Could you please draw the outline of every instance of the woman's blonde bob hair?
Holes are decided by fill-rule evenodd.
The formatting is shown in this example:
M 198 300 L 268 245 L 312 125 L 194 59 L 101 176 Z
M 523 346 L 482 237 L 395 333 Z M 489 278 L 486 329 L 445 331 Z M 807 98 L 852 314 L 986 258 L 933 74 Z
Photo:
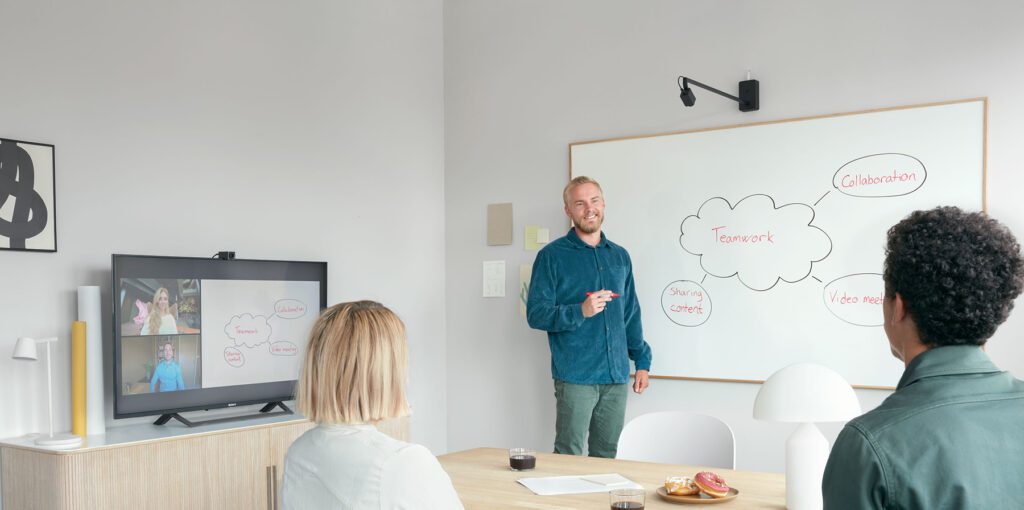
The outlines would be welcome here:
M 358 301 L 337 304 L 325 310 L 318 319 L 311 332 L 297 393 L 298 410 L 315 423 L 342 424 L 370 423 L 409 414 L 405 392 L 407 361 L 407 351 L 405 326 L 395 313 L 379 303 L 371 301 Z

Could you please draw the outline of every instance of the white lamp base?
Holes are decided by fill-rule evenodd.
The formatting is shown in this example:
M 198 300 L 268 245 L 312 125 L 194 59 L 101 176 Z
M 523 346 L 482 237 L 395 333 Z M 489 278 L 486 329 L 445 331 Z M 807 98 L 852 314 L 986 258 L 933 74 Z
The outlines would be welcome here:
M 58 433 L 51 436 L 49 435 L 41 435 L 35 440 L 35 444 L 41 446 L 56 449 L 68 449 L 80 447 L 82 444 L 82 439 L 80 436 L 68 433 Z
M 829 443 L 813 423 L 802 423 L 786 441 L 786 507 L 791 510 L 821 510 L 823 506 L 821 487 L 824 469 L 829 455 Z

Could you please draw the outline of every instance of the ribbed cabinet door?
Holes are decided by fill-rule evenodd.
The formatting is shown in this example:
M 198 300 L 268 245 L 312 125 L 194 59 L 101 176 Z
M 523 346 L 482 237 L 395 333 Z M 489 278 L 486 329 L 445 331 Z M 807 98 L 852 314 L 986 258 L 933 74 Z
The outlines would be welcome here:
M 174 510 L 181 509 L 267 509 L 266 448 L 264 430 L 251 430 L 209 435 L 108 449 L 67 456 L 70 494 L 66 508 L 77 510 L 120 509 Z
M 282 486 L 282 480 L 284 469 L 284 460 L 288 449 L 293 442 L 304 433 L 316 425 L 311 422 L 303 422 L 270 428 L 266 430 L 268 438 L 269 449 L 267 459 L 267 465 L 277 469 L 272 472 L 277 476 L 275 482 L 276 496 L 279 499 Z
M 195 495 L 198 501 L 190 501 L 185 508 L 194 508 L 254 510 L 269 509 L 267 469 L 266 459 L 268 455 L 268 449 L 265 430 L 258 429 L 219 435 L 204 436 L 194 445 L 196 457 L 201 458 L 199 466 L 203 466 L 204 473 L 194 481 L 196 487 L 203 488 Z
M 36 452 L 14 448 L 4 448 L 0 467 L 2 467 L 2 509 L 7 510 L 13 509 L 44 510 L 67 507 L 71 492 L 68 488 L 63 486 L 64 477 L 62 473 L 68 468 L 63 456 L 40 454 Z

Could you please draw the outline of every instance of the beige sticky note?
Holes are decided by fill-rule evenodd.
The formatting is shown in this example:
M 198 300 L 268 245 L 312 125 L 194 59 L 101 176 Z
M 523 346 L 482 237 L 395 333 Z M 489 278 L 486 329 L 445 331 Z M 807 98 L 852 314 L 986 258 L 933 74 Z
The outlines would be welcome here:
M 489 204 L 487 211 L 487 242 L 488 246 L 509 245 L 513 243 L 513 203 L 501 203 L 499 204 Z
M 536 235 L 536 242 L 539 244 L 547 244 L 550 240 L 550 232 L 548 228 L 538 228 Z

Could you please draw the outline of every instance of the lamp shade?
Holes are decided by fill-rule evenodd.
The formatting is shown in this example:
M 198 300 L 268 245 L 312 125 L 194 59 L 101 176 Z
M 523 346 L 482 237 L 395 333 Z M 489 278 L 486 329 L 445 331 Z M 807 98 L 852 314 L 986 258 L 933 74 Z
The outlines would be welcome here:
M 779 370 L 766 380 L 759 391 L 754 404 L 753 418 L 763 420 L 781 422 L 839 422 L 846 421 L 861 414 L 861 408 L 852 387 L 841 375 L 826 367 L 811 363 L 798 363 Z
M 34 361 L 38 359 L 36 344 L 34 339 L 26 337 L 19 337 L 16 344 L 12 357 L 14 359 Z

